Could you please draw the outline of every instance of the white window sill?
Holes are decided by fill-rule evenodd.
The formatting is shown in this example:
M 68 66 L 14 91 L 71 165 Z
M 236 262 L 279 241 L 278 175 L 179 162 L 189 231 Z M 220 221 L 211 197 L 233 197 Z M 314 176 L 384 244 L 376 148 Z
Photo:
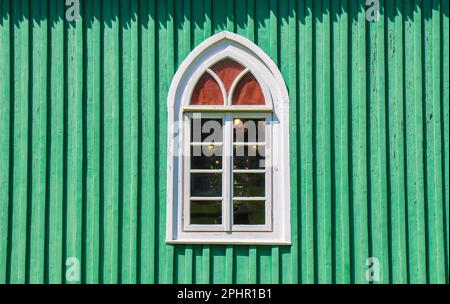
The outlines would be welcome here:
M 289 246 L 293 244 L 291 242 L 287 242 L 276 240 L 244 240 L 246 239 L 238 240 L 230 240 L 204 239 L 185 239 L 181 240 L 166 240 L 166 244 L 178 244 L 207 245 L 211 244 L 218 245 L 274 245 Z

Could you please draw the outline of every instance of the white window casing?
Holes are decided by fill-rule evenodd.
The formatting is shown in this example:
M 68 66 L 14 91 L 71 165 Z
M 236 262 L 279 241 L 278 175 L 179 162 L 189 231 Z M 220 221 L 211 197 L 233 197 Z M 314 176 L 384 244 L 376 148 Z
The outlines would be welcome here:
M 242 244 L 289 245 L 291 240 L 289 141 L 289 98 L 287 89 L 280 72 L 274 62 L 261 49 L 248 39 L 230 32 L 221 32 L 207 39 L 193 50 L 183 62 L 176 73 L 170 87 L 168 97 L 168 132 L 166 238 L 166 243 L 203 244 Z M 231 168 L 230 158 L 225 156 L 232 154 L 231 125 L 233 118 L 266 118 L 266 179 L 266 225 L 235 225 L 231 227 L 231 211 L 232 198 L 228 191 L 222 191 L 222 207 L 222 225 L 190 225 L 184 214 L 189 215 L 190 190 L 188 189 L 190 174 L 189 162 L 183 160 L 189 157 L 191 144 L 189 140 L 190 118 L 198 112 L 205 118 L 215 117 L 224 119 L 224 124 L 222 178 L 223 188 L 232 188 L 229 184 L 231 171 L 226 168 Z M 205 71 L 217 80 L 224 97 L 225 106 L 190 106 L 190 100 L 194 87 Z M 237 83 L 247 72 L 251 72 L 261 87 L 266 103 L 265 105 L 231 105 L 231 97 Z M 224 58 L 230 58 L 241 64 L 246 68 L 238 77 L 227 94 L 221 82 L 210 67 Z

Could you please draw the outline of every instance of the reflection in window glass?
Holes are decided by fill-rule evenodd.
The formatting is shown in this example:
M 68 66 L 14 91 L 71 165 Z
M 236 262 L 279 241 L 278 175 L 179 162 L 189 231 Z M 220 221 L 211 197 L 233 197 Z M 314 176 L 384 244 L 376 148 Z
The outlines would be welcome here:
M 233 206 L 233 225 L 265 225 L 265 201 L 234 201 Z
M 218 173 L 191 173 L 191 197 L 218 197 L 222 196 L 222 174 Z
M 222 205 L 221 201 L 191 201 L 190 216 L 190 220 L 191 224 L 208 225 L 218 225 L 222 224 Z
M 234 173 L 234 180 L 233 185 L 234 193 L 234 197 L 265 197 L 265 173 Z
M 241 170 L 248 169 L 265 169 L 265 159 L 264 152 L 265 146 L 259 146 L 255 145 L 247 146 L 239 145 L 241 146 L 233 146 L 233 157 L 234 155 L 233 164 L 233 168 Z
M 200 146 L 191 146 L 191 169 L 222 169 L 222 146 L 214 145 L 204 145 Z

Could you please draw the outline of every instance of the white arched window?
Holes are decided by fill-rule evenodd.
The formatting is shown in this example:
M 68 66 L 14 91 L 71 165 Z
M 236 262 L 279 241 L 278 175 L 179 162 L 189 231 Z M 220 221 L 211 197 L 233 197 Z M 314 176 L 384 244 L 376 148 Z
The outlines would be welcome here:
M 289 163 L 289 104 L 288 93 L 280 72 L 271 59 L 252 42 L 241 36 L 228 32 L 222 32 L 211 37 L 195 48 L 182 64 L 175 75 L 169 91 L 168 102 L 167 230 L 167 243 L 181 243 L 290 244 L 290 192 Z

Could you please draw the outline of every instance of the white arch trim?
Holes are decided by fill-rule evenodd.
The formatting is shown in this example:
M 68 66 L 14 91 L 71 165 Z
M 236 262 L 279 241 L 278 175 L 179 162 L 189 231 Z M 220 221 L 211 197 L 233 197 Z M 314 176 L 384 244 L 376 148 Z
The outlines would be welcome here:
M 272 59 L 255 44 L 246 38 L 231 32 L 224 31 L 208 38 L 193 50 L 182 63 L 174 76 L 169 90 L 167 103 L 168 111 L 168 144 L 167 173 L 167 208 L 166 243 L 214 243 L 227 244 L 231 243 L 260 244 L 290 244 L 290 198 L 289 155 L 289 94 L 281 73 Z M 273 112 L 272 131 L 273 188 L 272 194 L 275 199 L 273 205 L 273 228 L 271 232 L 237 233 L 233 231 L 233 236 L 225 237 L 216 232 L 202 233 L 202 237 L 197 237 L 195 232 L 184 232 L 181 224 L 183 197 L 183 170 L 181 158 L 182 152 L 183 116 L 185 111 L 196 111 L 194 110 L 248 112 L 252 111 Z M 227 57 L 239 62 L 253 74 L 261 86 L 266 102 L 266 106 L 230 106 L 225 99 L 225 106 L 190 106 L 191 94 L 198 80 L 213 64 Z

